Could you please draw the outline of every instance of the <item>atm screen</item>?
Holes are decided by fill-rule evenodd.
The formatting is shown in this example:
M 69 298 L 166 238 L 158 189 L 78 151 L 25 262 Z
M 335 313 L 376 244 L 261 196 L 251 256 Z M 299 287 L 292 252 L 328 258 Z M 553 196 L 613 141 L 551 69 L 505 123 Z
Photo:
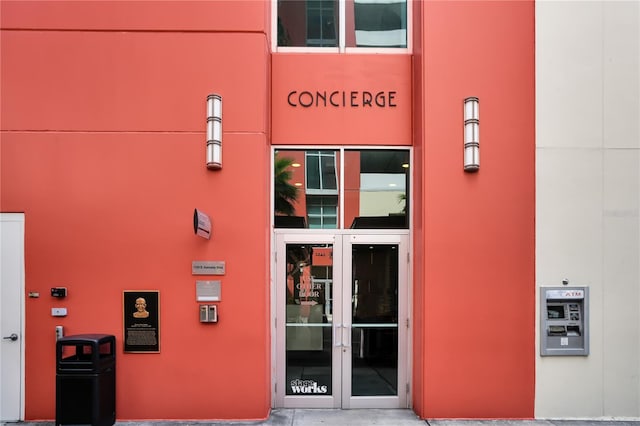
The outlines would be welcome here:
M 564 305 L 548 305 L 547 308 L 548 319 L 563 319 L 565 318 L 565 314 Z

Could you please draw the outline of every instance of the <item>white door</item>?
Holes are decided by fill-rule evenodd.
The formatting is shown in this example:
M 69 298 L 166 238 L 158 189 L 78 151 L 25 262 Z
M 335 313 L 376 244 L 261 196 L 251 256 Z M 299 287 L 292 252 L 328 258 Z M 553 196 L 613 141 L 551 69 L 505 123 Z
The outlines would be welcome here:
M 0 213 L 0 338 L 0 403 L 0 421 L 14 421 L 23 420 L 24 381 L 23 354 L 24 349 L 23 336 L 24 270 L 24 215 L 20 213 Z
M 332 408 L 406 408 L 408 399 L 407 373 L 408 349 L 408 236 L 395 234 L 368 234 L 362 233 L 320 234 L 276 234 L 276 303 L 275 328 L 276 378 L 275 399 L 277 407 Z

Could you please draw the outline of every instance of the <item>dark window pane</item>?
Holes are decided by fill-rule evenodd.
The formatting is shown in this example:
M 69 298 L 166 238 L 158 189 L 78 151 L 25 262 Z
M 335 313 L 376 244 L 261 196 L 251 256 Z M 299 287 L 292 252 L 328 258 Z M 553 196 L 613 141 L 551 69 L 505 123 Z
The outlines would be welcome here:
M 337 3 L 333 1 L 321 0 L 307 0 L 307 46 L 318 47 L 333 47 L 337 46 L 336 28 L 336 17 Z
M 338 0 L 278 0 L 278 46 L 313 47 L 334 47 L 338 45 L 337 33 L 338 25 Z
M 337 207 L 338 201 L 338 196 L 327 196 L 309 195 L 307 198 L 307 207 L 309 228 L 314 229 L 333 229 L 337 228 L 337 217 L 338 211 Z
M 307 39 L 316 40 L 321 40 L 321 22 L 320 18 L 317 14 L 317 11 L 309 11 L 307 17 Z
M 313 155 L 307 155 L 307 159 L 306 178 L 307 188 L 312 189 L 321 189 L 320 165 L 319 161 L 319 157 Z
M 347 47 L 394 47 L 403 48 L 407 47 L 407 7 L 406 0 L 400 0 L 384 2 L 361 0 L 357 2 L 351 0 L 347 0 L 346 6 L 351 13 L 347 13 L 347 16 L 353 16 L 353 22 L 346 21 L 347 41 Z
M 278 46 L 305 46 L 306 42 L 306 4 L 305 0 L 278 0 Z
M 332 194 L 335 194 L 337 190 L 336 161 L 336 153 L 333 151 L 309 151 L 306 153 L 307 173 L 307 191 L 312 190 L 314 194 L 320 194 L 327 191 Z
M 323 172 L 322 177 L 323 189 L 337 189 L 336 173 L 335 166 L 335 156 L 325 156 L 321 157 L 322 165 L 322 170 Z
M 398 359 L 398 246 L 385 244 L 367 245 L 353 245 L 352 248 L 352 369 L 352 396 L 397 395 Z

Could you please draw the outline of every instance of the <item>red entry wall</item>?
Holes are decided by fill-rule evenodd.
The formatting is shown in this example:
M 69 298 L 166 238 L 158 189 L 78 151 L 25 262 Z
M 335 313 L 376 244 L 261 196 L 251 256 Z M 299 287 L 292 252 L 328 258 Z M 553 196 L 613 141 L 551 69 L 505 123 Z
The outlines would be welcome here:
M 282 145 L 412 145 L 411 128 L 411 55 L 314 54 L 276 53 L 272 59 L 272 144 Z M 327 97 L 334 92 L 339 92 L 334 101 L 339 106 L 332 106 L 327 99 L 326 105 L 316 106 L 315 99 L 312 106 L 301 106 L 296 95 L 306 91 L 314 95 L 318 92 L 327 92 Z M 394 92 L 394 107 L 363 106 L 361 101 L 363 92 L 377 93 L 382 92 Z M 351 106 L 351 93 L 355 93 L 355 106 Z M 303 103 L 311 98 L 304 96 Z M 290 98 L 295 107 L 289 103 Z
M 414 218 L 414 407 L 422 418 L 532 418 L 534 414 L 535 346 L 534 220 L 535 204 L 534 170 L 535 150 L 534 1 L 495 2 L 491 1 L 414 2 L 417 7 L 415 18 L 420 27 L 415 33 L 414 94 L 415 172 L 417 176 Z M 470 96 L 479 97 L 480 139 L 480 170 L 476 173 L 463 173 L 463 99 Z
M 423 418 L 533 418 L 535 353 L 534 218 L 534 5 L 532 1 L 414 2 L 413 55 L 270 54 L 267 34 L 270 2 L 0 2 L 1 22 L 0 210 L 26 213 L 26 291 L 41 294 L 26 301 L 26 419 L 53 419 L 55 396 L 54 326 L 63 324 L 67 335 L 90 332 L 115 334 L 121 349 L 123 290 L 160 290 L 161 318 L 160 354 L 117 354 L 117 402 L 119 419 L 265 419 L 270 408 L 269 196 L 270 143 L 288 145 L 413 146 L 413 408 Z M 291 90 L 397 91 L 396 108 L 304 108 L 288 106 L 287 97 Z M 218 325 L 199 324 L 192 260 L 225 260 Z M 223 95 L 223 170 L 214 173 L 205 169 L 205 98 L 210 92 Z M 480 97 L 480 171 L 474 175 L 462 172 L 462 102 L 467 95 Z M 214 235 L 209 242 L 194 235 L 191 220 L 194 207 L 211 215 Z M 70 295 L 61 302 L 48 296 L 50 287 L 67 286 Z M 67 307 L 66 318 L 51 318 L 51 307 Z
M 260 419 L 268 417 L 270 404 L 269 275 L 269 115 L 270 59 L 266 28 L 269 2 L 1 2 L 1 210 L 26 212 L 26 292 L 40 293 L 38 298 L 26 298 L 26 420 L 55 418 L 55 325 L 64 325 L 65 334 L 106 333 L 117 337 L 117 419 Z M 160 353 L 122 353 L 124 290 L 159 290 L 160 300 Z M 194 281 L 205 278 L 191 275 L 192 260 L 226 261 L 226 274 L 221 277 L 222 301 L 218 303 L 219 324 L 200 324 Z M 205 166 L 206 97 L 212 92 L 223 96 L 223 169 L 209 172 Z M 193 208 L 209 213 L 214 228 L 211 241 L 193 235 Z M 66 286 L 69 296 L 59 301 L 48 294 L 53 286 Z M 51 307 L 67 307 L 68 315 L 62 318 L 51 316 Z

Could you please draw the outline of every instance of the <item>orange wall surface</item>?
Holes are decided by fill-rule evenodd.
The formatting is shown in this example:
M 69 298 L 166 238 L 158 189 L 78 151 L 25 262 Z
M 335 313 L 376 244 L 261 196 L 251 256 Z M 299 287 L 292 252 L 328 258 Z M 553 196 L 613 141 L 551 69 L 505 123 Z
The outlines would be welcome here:
M 151 0 L 129 1 L 82 1 L 32 0 L 23 1 L 9 0 L 2 0 L 2 16 L 0 20 L 4 29 L 34 29 L 79 30 L 174 31 L 257 32 L 266 33 L 269 21 L 270 2 L 265 1 L 210 0 L 194 1 L 163 1 Z
M 416 211 L 416 258 L 425 260 L 415 265 L 416 286 L 425 286 L 416 292 L 415 308 L 420 310 L 414 361 L 419 389 L 414 404 L 420 416 L 431 418 L 532 418 L 534 414 L 535 343 L 534 218 L 535 99 L 534 94 L 534 1 L 497 2 L 487 1 L 450 2 L 429 1 L 422 3 L 420 14 L 422 29 L 417 59 L 421 64 L 415 79 L 421 86 L 422 101 L 417 109 L 416 123 L 422 123 L 423 138 L 416 140 L 416 166 L 423 171 L 417 201 L 424 209 Z M 463 99 L 470 96 L 479 97 L 480 141 L 480 169 L 476 174 L 463 172 Z
M 26 420 L 55 418 L 55 325 L 64 325 L 65 334 L 104 333 L 117 336 L 117 419 L 259 419 L 267 417 L 270 405 L 269 274 L 269 123 L 268 109 L 270 68 L 263 2 L 3 2 L 1 42 L 1 211 L 26 213 L 26 292 L 38 292 L 39 298 L 26 298 Z M 160 353 L 123 353 L 123 290 L 158 290 L 160 299 Z M 205 166 L 206 96 L 212 92 L 223 96 L 223 169 L 209 172 Z M 218 324 L 200 324 L 195 280 L 221 279 Z M 191 270 L 193 260 L 226 261 L 226 274 L 219 277 L 194 276 Z M 211 216 L 213 232 L 209 241 L 193 234 L 194 207 Z M 68 296 L 60 301 L 48 295 L 52 286 L 67 286 Z M 51 317 L 51 307 L 67 307 L 67 317 Z M 219 28 L 239 30 L 232 34 Z
M 270 54 L 267 27 L 270 2 L 1 2 L 0 210 L 26 212 L 26 292 L 40 292 L 40 297 L 26 299 L 26 420 L 55 417 L 55 325 L 63 325 L 67 335 L 91 332 L 114 334 L 117 338 L 117 419 L 258 419 L 268 416 L 271 396 L 269 269 L 270 145 L 413 145 L 413 407 L 422 418 L 533 418 L 535 349 L 534 222 L 534 7 L 531 1 L 414 2 L 414 55 Z M 160 290 L 160 354 L 122 354 L 123 290 Z M 225 260 L 218 324 L 199 324 L 192 260 Z M 352 105 L 300 107 L 287 104 L 290 91 L 396 92 L 394 107 Z M 223 170 L 214 172 L 205 169 L 205 98 L 210 92 L 223 95 Z M 480 172 L 472 174 L 462 172 L 463 98 L 480 97 Z M 210 242 L 193 235 L 192 218 L 194 207 L 212 216 L 213 236 Z M 50 287 L 67 286 L 70 295 L 62 301 L 49 297 Z M 51 307 L 67 307 L 68 317 L 52 318 Z
M 273 76 L 272 91 L 272 144 L 355 145 L 411 145 L 411 57 L 406 55 L 285 54 L 273 54 L 272 63 Z M 332 92 L 340 92 L 333 100 L 340 106 L 331 105 L 328 99 L 326 105 L 302 107 L 295 96 L 291 96 L 296 106 L 289 105 L 289 94 L 294 91 L 298 94 L 306 91 L 314 94 L 318 91 L 327 93 L 327 99 Z M 380 92 L 393 92 L 393 106 L 389 106 L 388 97 L 385 107 L 362 105 L 363 91 L 374 95 Z M 351 100 L 352 91 L 355 95 L 353 106 Z
M 424 106 L 425 98 L 419 94 L 424 93 L 424 81 L 426 77 L 423 71 L 424 63 L 424 52 L 422 38 L 423 31 L 422 26 L 423 15 L 422 10 L 423 6 L 422 2 L 413 2 L 413 58 L 411 66 L 413 93 L 417 94 L 412 98 L 412 109 L 413 113 L 412 130 L 414 142 L 412 170 L 414 176 L 411 193 L 412 206 L 410 212 L 412 225 L 413 253 L 412 319 L 414 324 L 412 331 L 412 367 L 411 388 L 412 406 L 415 412 L 422 417 L 425 417 L 424 402 L 425 343 L 424 328 L 424 265 L 425 261 L 424 244 L 425 240 L 424 225 L 424 205 L 425 201 L 423 176 L 424 162 Z

